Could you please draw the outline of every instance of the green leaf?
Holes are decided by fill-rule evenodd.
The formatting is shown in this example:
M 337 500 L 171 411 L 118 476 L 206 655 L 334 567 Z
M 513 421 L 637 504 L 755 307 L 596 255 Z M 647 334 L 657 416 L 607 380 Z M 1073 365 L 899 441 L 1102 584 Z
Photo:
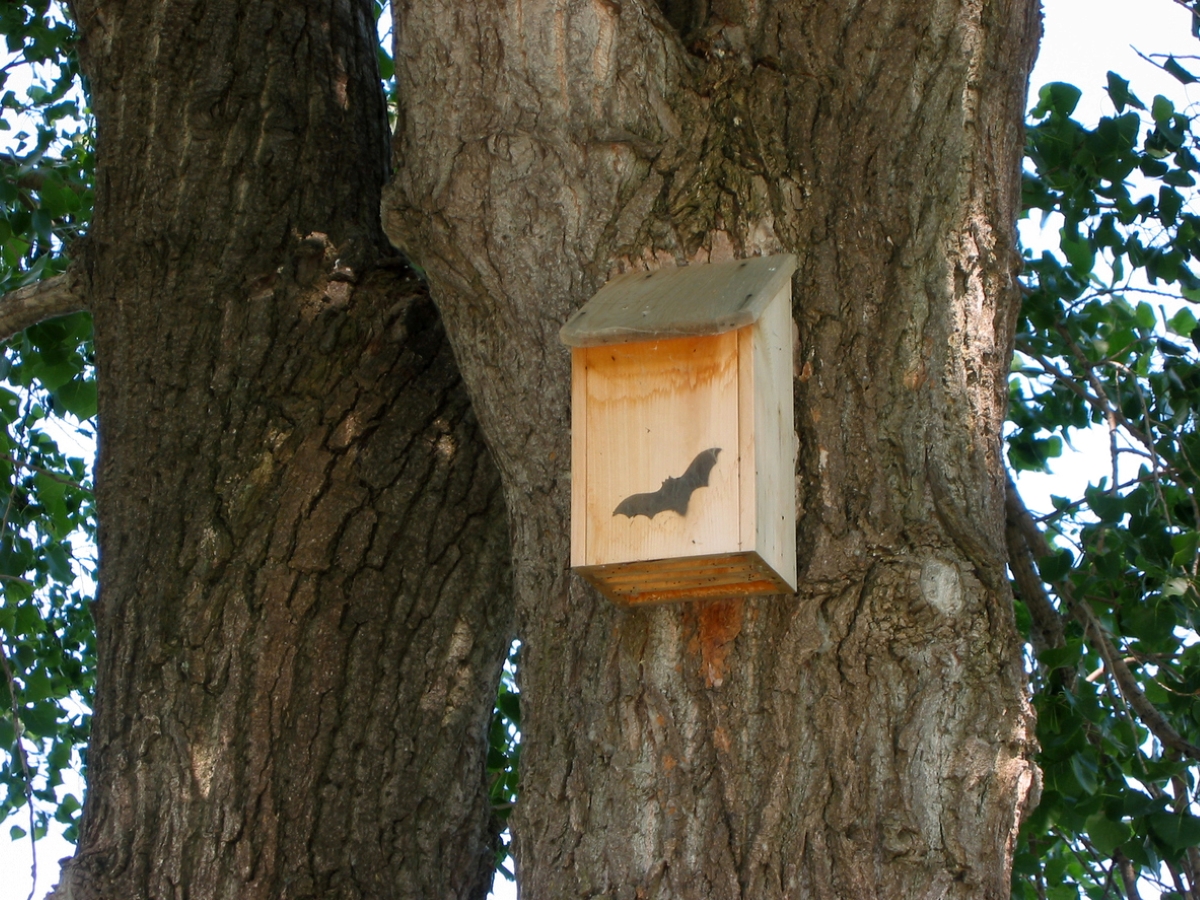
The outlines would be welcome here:
M 82 808 L 80 801 L 72 794 L 69 793 L 64 795 L 59 802 L 55 817 L 60 822 L 64 822 L 69 821 L 72 816 Z
M 1107 74 L 1107 90 L 1118 113 L 1123 112 L 1127 105 L 1138 109 L 1145 109 L 1144 105 L 1129 89 L 1129 82 L 1125 79 L 1110 70 Z
M 74 576 L 67 550 L 61 543 L 53 543 L 46 546 L 45 551 L 45 556 L 49 565 L 49 574 L 53 579 L 62 583 L 69 583 L 74 580 Z
M 1151 112 L 1152 117 L 1155 122 L 1160 125 L 1168 123 L 1174 114 L 1175 110 L 1173 103 L 1165 97 L 1161 95 L 1156 95 L 1152 101 Z
M 1123 822 L 1107 816 L 1102 811 L 1088 818 L 1084 825 L 1093 846 L 1107 857 L 1111 857 L 1113 851 L 1133 836 L 1133 829 Z
M 1175 552 L 1172 558 L 1172 565 L 1190 569 L 1197 557 L 1197 548 L 1200 543 L 1200 533 L 1189 530 L 1171 537 L 1171 545 Z
M 519 694 L 509 692 L 505 691 L 499 695 L 497 701 L 497 707 L 506 718 L 515 725 L 519 727 L 520 723 L 520 701 Z
M 1184 198 L 1173 188 L 1165 185 L 1160 189 L 1158 203 L 1158 214 L 1160 219 L 1164 224 L 1173 225 L 1177 220 L 1184 203 Z
M 1182 308 L 1173 316 L 1168 320 L 1168 327 L 1172 333 L 1184 337 L 1190 337 L 1200 323 L 1190 309 Z
M 46 672 L 42 669 L 36 669 L 27 674 L 21 696 L 25 702 L 31 703 L 51 698 L 54 693 L 52 683 Z
M 1056 582 L 1062 580 L 1069 572 L 1074 562 L 1073 556 L 1069 550 L 1060 549 L 1050 555 L 1039 557 L 1038 562 L 1038 570 L 1043 580 L 1047 582 Z
M 1173 56 L 1168 56 L 1167 61 L 1160 67 L 1169 74 L 1170 74 L 1183 84 L 1189 84 L 1196 83 L 1198 79 L 1180 65 Z
M 391 80 L 395 75 L 395 68 L 393 59 L 381 45 L 377 49 L 377 60 L 380 78 L 385 82 Z
M 97 386 L 95 380 L 86 380 L 75 378 L 53 391 L 53 397 L 57 406 L 81 420 L 89 419 L 96 414 L 97 406 Z
M 1043 651 L 1038 655 L 1038 660 L 1045 669 L 1049 670 L 1066 666 L 1074 667 L 1079 660 L 1080 650 L 1079 645 L 1070 645 L 1060 648 L 1050 648 Z
M 1086 492 L 1086 498 L 1088 505 L 1098 518 L 1103 522 L 1116 524 L 1125 516 L 1126 506 L 1124 499 L 1106 492 L 1098 490 L 1091 490 Z
M 1098 772 L 1096 764 L 1093 760 L 1080 753 L 1076 753 L 1070 757 L 1070 768 L 1081 787 L 1089 794 L 1095 794 L 1099 789 Z
M 55 703 L 40 702 L 27 707 L 21 712 L 21 719 L 27 733 L 37 738 L 46 738 L 52 736 L 56 731 L 59 723 L 60 711 Z
M 1070 116 L 1075 109 L 1082 94 L 1080 89 L 1070 84 L 1055 82 L 1043 86 L 1039 92 L 1039 102 L 1031 114 L 1036 118 L 1041 118 L 1051 112 L 1056 113 L 1064 117 Z
M 1151 828 L 1156 836 L 1170 849 L 1177 852 L 1200 844 L 1200 818 L 1186 813 L 1159 813 L 1146 816 Z
M 1147 331 L 1152 331 L 1158 323 L 1157 315 L 1149 303 L 1142 301 L 1136 306 L 1135 316 L 1138 326 Z
M 1079 890 L 1077 885 L 1072 883 L 1066 883 L 1046 887 L 1046 894 L 1047 900 L 1079 900 Z
M 1092 272 L 1095 260 L 1095 251 L 1087 239 L 1078 235 L 1071 235 L 1065 227 L 1060 232 L 1060 248 L 1070 264 L 1079 276 L 1085 277 Z

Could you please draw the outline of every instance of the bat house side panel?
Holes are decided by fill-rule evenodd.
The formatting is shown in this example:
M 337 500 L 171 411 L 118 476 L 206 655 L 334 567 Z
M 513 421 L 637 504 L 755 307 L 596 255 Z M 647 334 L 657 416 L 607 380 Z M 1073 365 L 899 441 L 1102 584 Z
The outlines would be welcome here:
M 586 556 L 588 565 L 730 552 L 738 549 L 738 456 L 737 334 L 729 332 L 719 335 L 587 348 L 586 413 Z
M 754 349 L 756 330 L 752 325 L 738 330 L 738 429 L 739 433 L 738 456 L 739 490 L 738 510 L 739 532 L 739 548 L 744 551 L 757 551 L 758 539 L 757 533 L 758 523 L 756 439 L 756 419 Z
M 772 301 L 754 327 L 755 436 L 755 466 L 757 473 L 757 515 L 758 553 L 794 590 L 796 585 L 795 504 L 795 439 L 794 434 L 791 287 L 789 282 Z
M 587 564 L 586 547 L 587 458 L 586 447 L 587 435 L 586 396 L 587 360 L 585 350 L 572 349 L 571 464 L 571 565 L 575 567 Z

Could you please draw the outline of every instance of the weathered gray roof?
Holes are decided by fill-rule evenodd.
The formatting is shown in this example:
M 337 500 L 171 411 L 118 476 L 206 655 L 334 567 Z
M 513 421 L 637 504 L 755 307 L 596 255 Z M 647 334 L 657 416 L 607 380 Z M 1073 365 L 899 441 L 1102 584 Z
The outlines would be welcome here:
M 796 259 L 790 253 L 715 264 L 699 264 L 628 273 L 611 280 L 567 321 L 560 331 L 560 340 L 570 346 L 581 347 L 667 338 L 718 334 L 753 324 L 796 269 Z

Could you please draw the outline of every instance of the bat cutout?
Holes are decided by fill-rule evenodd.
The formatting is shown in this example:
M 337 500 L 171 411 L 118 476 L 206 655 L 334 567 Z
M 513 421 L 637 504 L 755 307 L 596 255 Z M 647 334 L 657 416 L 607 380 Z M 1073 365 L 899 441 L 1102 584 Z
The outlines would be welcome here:
M 656 492 L 633 494 L 623 500 L 615 509 L 613 515 L 624 515 L 632 519 L 641 514 L 652 520 L 660 512 L 671 510 L 682 516 L 686 516 L 690 499 L 696 488 L 708 486 L 710 473 L 715 464 L 721 448 L 711 448 L 698 453 L 681 477 L 667 477 Z

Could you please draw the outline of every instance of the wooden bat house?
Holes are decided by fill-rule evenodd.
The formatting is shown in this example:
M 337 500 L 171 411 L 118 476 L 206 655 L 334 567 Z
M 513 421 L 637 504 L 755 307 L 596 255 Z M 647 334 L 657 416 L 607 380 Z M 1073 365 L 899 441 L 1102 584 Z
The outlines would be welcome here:
M 572 348 L 572 568 L 615 602 L 629 604 L 795 592 L 796 578 L 791 277 L 797 263 L 792 255 L 775 256 L 629 273 L 611 280 L 560 329 L 561 340 Z

